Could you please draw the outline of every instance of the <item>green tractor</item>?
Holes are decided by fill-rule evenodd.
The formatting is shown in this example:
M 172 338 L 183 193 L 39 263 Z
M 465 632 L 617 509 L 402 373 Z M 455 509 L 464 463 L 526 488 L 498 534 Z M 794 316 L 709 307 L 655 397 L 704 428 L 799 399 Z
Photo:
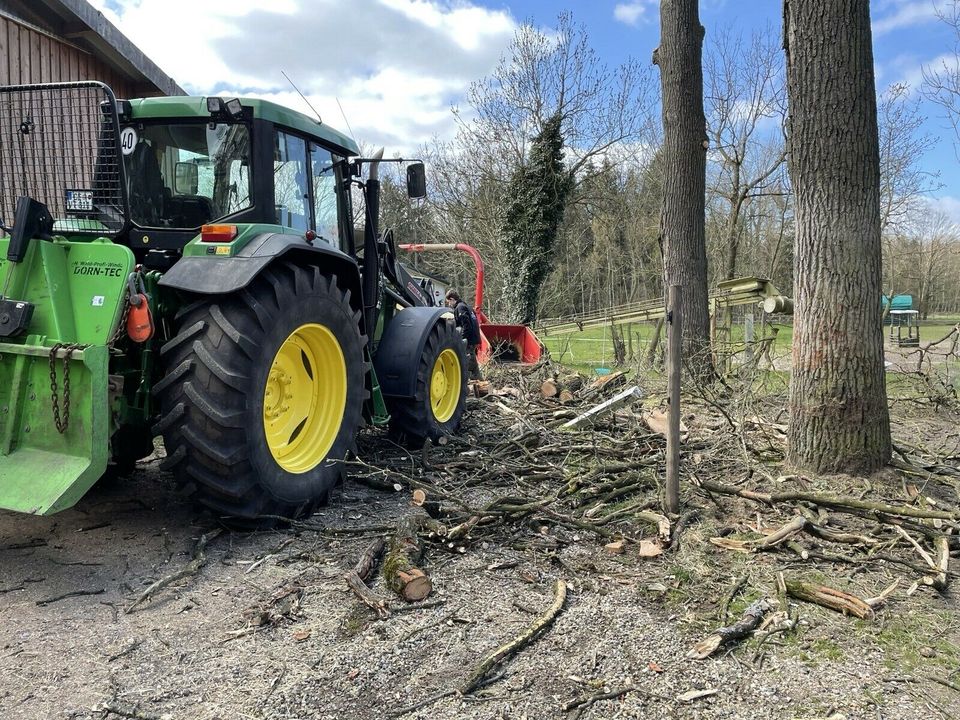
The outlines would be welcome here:
M 380 157 L 362 158 L 355 141 L 312 118 L 263 100 L 210 97 L 172 97 L 120 100 L 101 82 L 0 87 L 0 216 L 5 234 L 0 246 L 0 509 L 44 515 L 72 507 L 107 470 L 122 474 L 153 451 L 153 437 L 162 435 L 167 456 L 164 464 L 210 511 L 245 523 L 304 516 L 329 498 L 362 424 L 384 425 L 414 444 L 457 431 L 466 395 L 465 345 L 449 311 L 433 305 L 432 293 L 397 261 L 391 233 L 378 230 Z M 423 163 L 409 162 L 406 169 L 409 196 L 426 196 Z

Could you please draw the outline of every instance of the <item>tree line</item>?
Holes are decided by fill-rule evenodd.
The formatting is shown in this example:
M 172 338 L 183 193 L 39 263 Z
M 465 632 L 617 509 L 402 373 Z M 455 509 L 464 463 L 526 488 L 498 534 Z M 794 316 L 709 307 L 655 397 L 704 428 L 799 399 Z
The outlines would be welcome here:
M 634 59 L 614 68 L 600 60 L 583 25 L 564 12 L 548 33 L 527 23 L 521 26 L 495 71 L 472 85 L 463 106 L 454 109 L 458 131 L 452 140 L 429 142 L 421 151 L 430 166 L 431 192 L 425 206 L 409 207 L 396 180 L 385 179 L 384 212 L 400 241 L 462 242 L 476 246 L 487 261 L 487 312 L 494 317 L 526 322 L 604 308 L 663 294 L 662 206 L 664 137 L 658 115 L 662 98 L 654 64 Z M 794 294 L 795 196 L 786 167 L 786 66 L 781 29 L 768 26 L 747 34 L 727 26 L 705 34 L 702 57 L 705 159 L 704 221 L 707 285 L 733 277 L 754 275 L 769 278 L 783 293 Z M 921 92 L 940 102 L 949 118 L 957 116 L 949 102 L 960 95 L 960 82 L 950 87 L 944 68 L 930 68 L 920 89 L 897 84 L 884 88 L 877 99 L 884 294 L 913 294 L 917 309 L 926 313 L 960 313 L 960 229 L 944 214 L 931 209 L 930 194 L 941 188 L 938 178 L 924 168 L 924 157 L 937 148 L 938 139 L 922 131 Z M 416 262 L 465 288 L 473 278 L 466 262 L 425 255 Z M 957 26 L 957 12 L 943 18 Z

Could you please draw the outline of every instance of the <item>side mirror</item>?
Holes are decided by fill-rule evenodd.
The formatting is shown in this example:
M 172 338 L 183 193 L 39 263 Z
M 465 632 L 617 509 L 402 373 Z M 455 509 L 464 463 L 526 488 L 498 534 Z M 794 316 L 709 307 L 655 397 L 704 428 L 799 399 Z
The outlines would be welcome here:
M 199 173 L 197 164 L 190 162 L 177 162 L 175 168 L 175 192 L 179 195 L 196 195 L 198 191 Z
M 415 162 L 407 165 L 407 192 L 409 198 L 416 199 L 425 198 L 427 194 L 425 171 L 423 162 Z

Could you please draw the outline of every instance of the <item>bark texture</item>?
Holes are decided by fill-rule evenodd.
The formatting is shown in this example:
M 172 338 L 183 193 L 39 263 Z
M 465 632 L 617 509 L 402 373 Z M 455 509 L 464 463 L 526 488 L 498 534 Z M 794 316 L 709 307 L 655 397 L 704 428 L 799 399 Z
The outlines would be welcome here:
M 685 362 L 697 371 L 707 375 L 712 369 L 709 348 L 710 327 L 708 306 L 707 273 L 704 220 L 705 198 L 705 171 L 707 139 L 703 100 L 702 50 L 704 30 L 699 20 L 697 0 L 660 0 L 661 44 L 654 54 L 654 62 L 660 69 L 662 97 L 663 149 L 663 197 L 661 225 L 664 259 L 664 292 L 674 283 L 682 287 L 684 315 L 682 325 Z
M 784 0 L 784 36 L 787 59 L 789 107 L 788 130 L 789 168 L 796 199 L 795 301 L 788 460 L 793 466 L 819 472 L 863 472 L 880 468 L 890 458 L 891 442 L 886 394 L 881 313 L 881 262 L 878 128 L 869 7 L 867 0 Z

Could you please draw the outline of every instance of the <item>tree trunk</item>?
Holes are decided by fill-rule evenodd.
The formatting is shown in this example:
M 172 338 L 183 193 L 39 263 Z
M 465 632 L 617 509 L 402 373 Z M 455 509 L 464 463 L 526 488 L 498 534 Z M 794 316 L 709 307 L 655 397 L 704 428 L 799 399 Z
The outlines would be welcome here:
M 709 345 L 710 326 L 709 321 L 704 217 L 705 209 L 705 168 L 707 137 L 703 103 L 702 47 L 704 30 L 699 20 L 697 0 L 660 0 L 661 42 L 654 54 L 654 63 L 660 67 L 662 93 L 663 153 L 664 158 L 661 227 L 664 249 L 664 293 L 673 284 L 682 285 L 684 298 L 683 339 L 683 355 L 698 373 L 706 375 L 713 371 Z
M 890 458 L 891 442 L 886 394 L 881 314 L 881 263 L 878 129 L 869 7 L 865 0 L 784 0 L 784 13 L 789 102 L 789 167 L 796 199 L 795 300 L 788 462 L 816 472 L 871 471 L 882 466 Z
M 727 228 L 728 233 L 726 267 L 724 278 L 730 280 L 737 277 L 736 272 L 739 249 L 740 229 L 740 213 L 743 201 L 743 193 L 740 186 L 740 172 L 741 166 L 737 163 L 733 163 L 731 170 L 731 194 L 727 199 L 730 203 L 730 209 L 728 217 Z

